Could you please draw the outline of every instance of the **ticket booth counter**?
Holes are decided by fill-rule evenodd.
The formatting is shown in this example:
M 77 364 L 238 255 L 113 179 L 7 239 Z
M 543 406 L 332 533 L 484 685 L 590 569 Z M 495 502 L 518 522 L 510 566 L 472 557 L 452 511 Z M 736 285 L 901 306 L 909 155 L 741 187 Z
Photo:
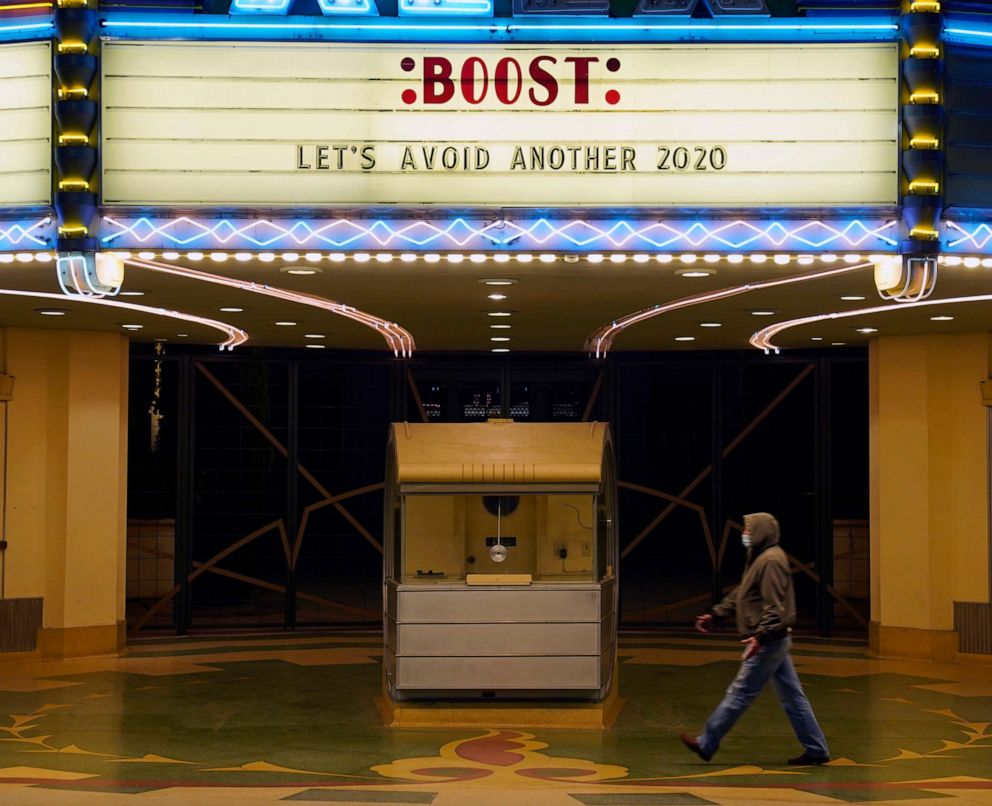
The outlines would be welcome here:
M 465 424 L 393 424 L 390 434 L 386 492 L 384 625 L 386 686 L 394 700 L 555 698 L 602 700 L 610 690 L 616 655 L 617 595 L 617 543 L 614 463 L 609 428 L 603 423 L 528 423 L 492 422 Z

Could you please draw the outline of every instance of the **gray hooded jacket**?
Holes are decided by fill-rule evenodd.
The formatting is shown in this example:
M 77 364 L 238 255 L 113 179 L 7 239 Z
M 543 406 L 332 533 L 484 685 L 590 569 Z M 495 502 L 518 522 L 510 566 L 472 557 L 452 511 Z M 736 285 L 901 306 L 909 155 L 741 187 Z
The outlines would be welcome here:
M 786 555 L 778 544 L 780 535 L 778 521 L 769 513 L 757 513 L 744 516 L 745 526 L 750 530 L 751 544 L 741 583 L 710 611 L 716 618 L 722 620 L 736 615 L 736 625 L 740 634 L 747 637 L 754 636 L 761 643 L 783 637 L 796 620 L 795 596 Z

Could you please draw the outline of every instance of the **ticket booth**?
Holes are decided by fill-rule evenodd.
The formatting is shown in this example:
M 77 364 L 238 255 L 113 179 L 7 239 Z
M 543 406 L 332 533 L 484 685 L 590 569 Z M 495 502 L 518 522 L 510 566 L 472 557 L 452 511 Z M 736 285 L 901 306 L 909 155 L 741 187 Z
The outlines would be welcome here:
M 609 427 L 602 423 L 532 423 L 492 422 L 461 424 L 393 424 L 387 459 L 384 592 L 385 678 L 388 692 L 394 700 L 437 699 L 568 699 L 600 701 L 610 692 L 616 657 L 617 607 L 617 532 L 614 460 Z

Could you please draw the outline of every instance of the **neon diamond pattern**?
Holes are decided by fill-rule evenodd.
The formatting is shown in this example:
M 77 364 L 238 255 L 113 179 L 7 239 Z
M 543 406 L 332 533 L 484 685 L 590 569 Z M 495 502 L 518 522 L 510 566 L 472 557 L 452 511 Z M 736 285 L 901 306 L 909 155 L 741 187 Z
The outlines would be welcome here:
M 897 248 L 898 221 L 892 220 L 789 220 L 785 221 L 552 219 L 482 220 L 463 218 L 422 220 L 341 218 L 324 220 L 252 219 L 197 220 L 189 217 L 169 218 L 120 218 L 105 216 L 99 237 L 105 248 L 233 248 L 256 249 L 305 248 L 342 250 L 379 249 L 429 250 L 466 249 L 520 251 L 551 249 L 575 251 L 615 250 L 678 251 L 712 250 L 725 251 L 793 250 L 812 251 L 858 249 L 889 252 Z

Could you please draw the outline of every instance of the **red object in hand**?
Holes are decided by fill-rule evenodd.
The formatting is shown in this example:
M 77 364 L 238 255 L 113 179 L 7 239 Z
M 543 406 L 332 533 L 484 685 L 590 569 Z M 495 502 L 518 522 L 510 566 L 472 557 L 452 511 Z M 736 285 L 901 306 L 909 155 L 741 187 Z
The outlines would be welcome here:
M 696 617 L 694 625 L 694 629 L 702 633 L 710 633 L 713 629 L 713 616 L 710 614 L 703 614 Z
M 755 656 L 760 651 L 760 645 L 755 637 L 748 637 L 740 642 L 745 645 L 742 655 L 742 659 L 745 660 Z

